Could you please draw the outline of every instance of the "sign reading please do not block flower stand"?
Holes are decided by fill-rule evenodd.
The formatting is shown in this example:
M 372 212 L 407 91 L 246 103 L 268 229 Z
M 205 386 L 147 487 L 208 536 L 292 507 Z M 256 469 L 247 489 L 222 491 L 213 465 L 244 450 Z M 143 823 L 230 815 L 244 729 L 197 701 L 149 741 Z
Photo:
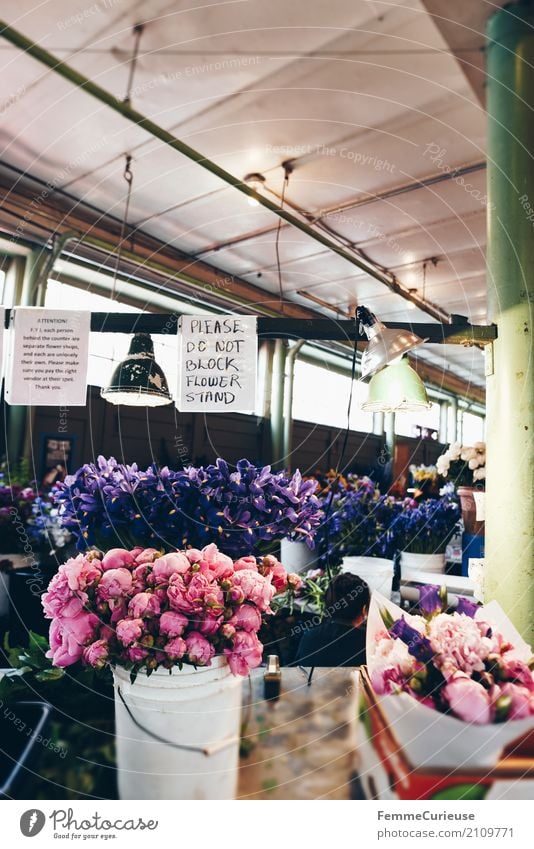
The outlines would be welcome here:
M 252 316 L 218 316 L 194 315 L 181 317 L 179 328 L 179 373 L 177 406 L 180 411 L 205 412 L 253 412 L 255 407 L 257 359 L 257 333 L 256 318 Z

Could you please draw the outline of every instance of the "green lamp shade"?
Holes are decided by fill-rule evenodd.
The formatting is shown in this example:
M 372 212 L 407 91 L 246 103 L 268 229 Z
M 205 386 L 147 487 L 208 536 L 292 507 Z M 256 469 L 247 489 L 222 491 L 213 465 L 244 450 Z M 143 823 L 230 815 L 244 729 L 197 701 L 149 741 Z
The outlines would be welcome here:
M 403 358 L 398 362 L 388 365 L 373 376 L 369 384 L 369 392 L 368 399 L 362 405 L 362 410 L 370 412 L 415 412 L 428 410 L 430 406 L 424 385 L 421 379 L 409 364 L 407 359 Z
M 136 333 L 132 339 L 127 357 L 118 365 L 113 374 L 110 383 L 107 388 L 101 390 L 101 396 L 107 401 L 116 405 L 121 404 L 132 406 L 144 406 L 153 407 L 168 404 L 172 400 L 165 375 L 155 360 L 153 343 L 149 333 Z

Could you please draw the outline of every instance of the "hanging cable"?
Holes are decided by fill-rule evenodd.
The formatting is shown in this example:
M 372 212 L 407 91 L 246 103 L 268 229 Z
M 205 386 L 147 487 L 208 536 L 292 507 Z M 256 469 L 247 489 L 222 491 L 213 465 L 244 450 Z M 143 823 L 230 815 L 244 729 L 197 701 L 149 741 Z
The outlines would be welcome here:
M 135 72 L 138 58 L 141 37 L 144 30 L 144 24 L 138 24 L 133 27 L 134 39 L 134 45 L 129 68 L 129 74 L 126 94 L 123 102 L 129 106 L 131 102 L 131 97 Z
M 121 223 L 121 227 L 119 241 L 117 248 L 111 295 L 111 300 L 114 300 L 116 295 L 116 285 L 121 261 L 123 244 L 125 237 L 129 214 L 133 179 L 133 173 L 130 166 L 132 159 L 131 155 L 127 153 L 123 175 L 127 185 L 127 189 L 124 215 Z
M 284 315 L 283 287 L 279 246 L 280 244 L 280 234 L 282 223 L 282 219 L 279 219 L 276 232 L 275 245 L 279 292 L 280 312 Z M 280 208 L 284 209 L 285 195 L 289 181 L 289 177 L 293 169 L 292 165 L 288 162 L 283 162 L 284 174 L 284 178 L 281 196 L 280 199 Z

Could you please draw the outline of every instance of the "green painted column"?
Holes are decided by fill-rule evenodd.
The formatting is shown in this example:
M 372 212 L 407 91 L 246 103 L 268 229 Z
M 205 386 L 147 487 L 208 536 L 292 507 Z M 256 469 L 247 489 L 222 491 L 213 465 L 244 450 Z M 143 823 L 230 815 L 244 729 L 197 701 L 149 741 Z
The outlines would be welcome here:
M 534 222 L 534 1 L 527 1 L 500 9 L 488 22 L 487 69 L 488 151 L 488 319 L 498 325 L 498 338 L 493 347 L 493 357 L 488 356 L 487 399 L 486 565 L 485 600 L 497 599 L 525 638 L 534 646 L 534 573 L 533 550 L 534 518 L 534 383 L 533 336 Z

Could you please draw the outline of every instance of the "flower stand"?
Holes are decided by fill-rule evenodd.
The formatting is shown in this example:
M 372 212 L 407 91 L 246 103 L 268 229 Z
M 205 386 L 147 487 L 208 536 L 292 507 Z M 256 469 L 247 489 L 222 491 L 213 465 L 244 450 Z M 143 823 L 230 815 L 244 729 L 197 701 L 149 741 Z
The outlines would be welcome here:
M 149 676 L 142 670 L 131 684 L 129 671 L 119 667 L 114 668 L 117 761 L 119 795 L 121 799 L 233 799 L 236 794 L 242 692 L 242 679 L 231 674 L 225 658 L 216 656 L 209 667 L 183 666 L 181 671 L 176 667 L 171 671 L 160 668 Z

